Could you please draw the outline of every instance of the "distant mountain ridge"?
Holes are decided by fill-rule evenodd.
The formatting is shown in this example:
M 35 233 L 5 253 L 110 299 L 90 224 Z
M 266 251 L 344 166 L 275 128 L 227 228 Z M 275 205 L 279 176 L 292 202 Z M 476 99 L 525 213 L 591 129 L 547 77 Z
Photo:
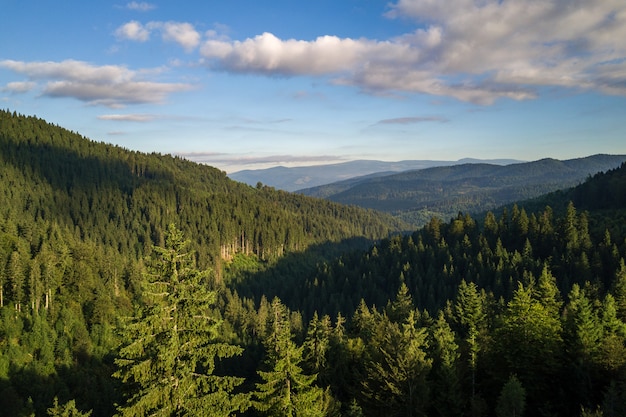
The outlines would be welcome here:
M 287 191 L 294 191 L 319 186 L 353 178 L 371 175 L 376 176 L 387 175 L 410 170 L 423 169 L 440 166 L 447 166 L 471 163 L 488 163 L 498 165 L 505 165 L 522 162 L 514 159 L 499 159 L 485 160 L 469 158 L 465 158 L 457 161 L 417 160 L 407 160 L 391 162 L 376 160 L 358 160 L 334 164 L 298 167 L 287 167 L 281 166 L 265 169 L 237 171 L 228 175 L 231 179 L 251 185 L 262 184 Z
M 594 174 L 618 167 L 626 159 L 626 155 L 599 155 L 561 161 L 548 158 L 530 162 L 505 165 L 498 165 L 481 163 L 434 167 L 375 177 L 362 177 L 298 191 L 303 194 L 327 199 L 336 202 L 389 212 L 415 225 L 422 225 L 434 216 L 446 219 L 454 216 L 459 212 L 477 213 L 516 201 L 528 199 L 557 190 L 575 186 Z

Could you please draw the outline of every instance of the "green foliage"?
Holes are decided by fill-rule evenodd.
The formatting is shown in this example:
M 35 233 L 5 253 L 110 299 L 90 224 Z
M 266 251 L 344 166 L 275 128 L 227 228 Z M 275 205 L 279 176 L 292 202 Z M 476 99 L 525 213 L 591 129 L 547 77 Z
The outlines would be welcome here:
M 266 370 L 259 370 L 258 373 L 263 382 L 256 384 L 257 389 L 255 395 L 257 399 L 254 403 L 255 408 L 269 416 L 301 416 L 320 417 L 325 415 L 327 405 L 325 401 L 326 394 L 324 390 L 314 385 L 317 374 L 308 375 L 303 372 L 301 365 L 302 361 L 303 347 L 297 347 L 293 340 L 288 309 L 276 298 L 272 301 L 269 321 L 271 330 L 265 341 L 267 356 L 265 362 Z
M 433 363 L 431 375 L 432 406 L 437 416 L 458 416 L 462 414 L 463 406 L 463 401 L 461 381 L 459 376 L 458 363 L 460 355 L 457 336 L 451 328 L 444 316 L 443 312 L 440 312 L 437 319 L 431 327 L 429 344 L 431 351 L 430 355 L 433 359 Z
M 123 415 L 139 415 L 155 407 L 165 414 L 221 415 L 243 413 L 249 416 L 283 414 L 374 417 L 392 415 L 495 415 L 504 399 L 516 398 L 511 374 L 525 390 L 525 415 L 579 416 L 582 408 L 607 416 L 623 416 L 626 410 L 626 216 L 623 203 L 625 167 L 592 177 L 578 188 L 552 195 L 549 205 L 514 205 L 478 220 L 460 212 L 447 222 L 432 217 L 413 233 L 388 236 L 401 226 L 382 214 L 260 187 L 255 188 L 229 181 L 223 172 L 170 156 L 142 154 L 94 142 L 33 117 L 0 112 L 0 321 L 0 411 L 8 416 L 60 414 L 92 409 L 93 416 Z M 586 201 L 586 188 L 599 201 Z M 603 200 L 597 189 L 612 196 Z
M 56 398 L 55 396 L 53 406 L 47 410 L 48 415 L 52 417 L 87 417 L 91 416 L 92 412 L 90 411 L 85 413 L 81 412 L 77 409 L 75 404 L 75 400 L 71 400 L 64 404 L 59 404 L 57 396 Z
M 127 402 L 119 408 L 121 416 L 161 415 L 166 416 L 195 415 L 202 413 L 227 416 L 236 411 L 243 411 L 246 407 L 245 395 L 233 395 L 232 391 L 244 381 L 240 378 L 215 375 L 216 361 L 241 354 L 242 348 L 219 341 L 220 321 L 210 309 L 216 300 L 216 293 L 208 290 L 207 273 L 198 271 L 194 265 L 192 252 L 187 252 L 188 241 L 183 240 L 182 233 L 171 224 L 165 237 L 165 247 L 154 247 L 154 256 L 148 266 L 149 273 L 143 294 L 145 299 L 144 306 L 137 316 L 124 328 L 124 345 L 120 350 L 120 357 L 115 361 L 119 369 L 114 375 L 129 387 Z
M 119 319 L 142 307 L 143 259 L 153 245 L 162 246 L 169 223 L 181 224 L 190 241 L 198 268 L 215 270 L 211 286 L 219 287 L 224 276 L 224 266 L 234 259 L 234 271 L 254 271 L 255 264 L 262 268 L 289 253 L 300 253 L 316 242 L 336 241 L 351 236 L 360 236 L 367 239 L 384 237 L 399 226 L 397 222 L 370 212 L 264 188 L 259 190 L 229 180 L 223 172 L 168 155 L 144 154 L 92 141 L 35 117 L 28 117 L 0 110 L 0 291 L 0 309 L 4 318 L 0 331 L 17 335 L 0 341 L 0 391 L 6 394 L 0 400 L 11 416 L 32 406 L 38 414 L 44 414 L 55 393 L 69 393 L 63 398 L 75 398 L 79 406 L 89 405 L 95 416 L 111 416 L 119 399 L 119 381 L 111 379 L 112 359 L 121 341 L 114 329 L 120 326 Z M 77 382 L 91 374 L 90 383 Z M 233 329 L 229 323 L 224 323 L 223 330 Z M 239 259 L 254 261 L 240 265 Z
M 364 389 L 368 404 L 376 410 L 386 410 L 387 415 L 394 416 L 408 416 L 423 415 L 427 409 L 428 405 L 429 387 L 427 381 L 427 377 L 433 361 L 428 358 L 426 353 L 428 345 L 426 329 L 417 325 L 415 316 L 412 311 L 404 322 L 392 322 L 384 316 L 381 320 L 367 357 L 366 368 L 367 376 L 364 382 Z
M 520 381 L 513 374 L 503 387 L 497 402 L 496 413 L 498 417 L 519 417 L 523 416 L 524 412 L 526 395 L 525 390 Z
M 625 155 L 595 155 L 590 157 L 563 161 L 549 159 L 503 166 L 487 164 L 465 164 L 408 171 L 384 176 L 368 177 L 302 190 L 307 194 L 346 204 L 359 206 L 393 213 L 413 225 L 422 227 L 433 217 L 447 220 L 456 216 L 458 212 L 480 213 L 506 204 L 539 196 L 553 191 L 575 186 L 585 179 L 588 175 L 612 169 L 620 165 L 626 159 Z M 623 193 L 613 193 L 605 186 L 587 186 L 570 197 L 578 205 L 580 200 L 593 199 L 599 204 L 624 203 Z M 522 215 L 520 225 L 526 223 Z
M 558 314 L 553 313 L 545 306 L 532 285 L 525 287 L 520 283 L 512 299 L 508 304 L 502 318 L 502 322 L 496 330 L 494 337 L 495 356 L 502 359 L 501 372 L 516 374 L 520 381 L 527 387 L 530 406 L 534 409 L 550 398 L 550 381 L 558 376 L 558 372 L 560 368 L 560 356 L 563 351 L 562 325 Z M 548 300 L 548 305 L 552 305 L 554 300 Z

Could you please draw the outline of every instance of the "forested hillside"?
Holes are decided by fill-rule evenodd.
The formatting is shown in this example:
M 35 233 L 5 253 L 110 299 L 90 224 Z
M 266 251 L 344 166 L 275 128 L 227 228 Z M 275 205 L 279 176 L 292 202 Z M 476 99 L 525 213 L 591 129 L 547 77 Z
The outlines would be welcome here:
M 626 155 L 594 155 L 588 157 L 561 161 L 549 158 L 531 162 L 511 164 L 502 166 L 482 163 L 436 167 L 371 178 L 358 178 L 299 191 L 302 194 L 324 198 L 344 204 L 349 204 L 389 212 L 415 225 L 421 226 L 425 224 L 434 216 L 447 221 L 459 212 L 478 213 L 496 208 L 503 205 L 535 197 L 557 190 L 572 187 L 583 181 L 589 176 L 617 167 L 626 160 Z
M 253 257 L 262 263 L 270 262 L 286 254 L 305 250 L 309 245 L 347 240 L 363 245 L 367 240 L 385 237 L 400 228 L 397 222 L 378 213 L 278 191 L 265 187 L 257 189 L 230 180 L 219 170 L 166 155 L 139 153 L 93 141 L 37 118 L 1 111 L 0 117 L 0 309 L 4 318 L 1 337 L 0 386 L 3 410 L 21 410 L 32 399 L 39 413 L 51 404 L 53 391 L 62 396 L 75 389 L 84 391 L 83 400 L 100 415 L 110 415 L 113 405 L 110 381 L 111 368 L 102 368 L 105 358 L 120 341 L 113 335 L 118 317 L 131 313 L 140 294 L 144 259 L 154 245 L 163 246 L 168 225 L 176 224 L 190 240 L 198 269 L 212 269 L 215 280 L 221 279 L 224 264 L 240 253 Z
M 368 415 L 511 415 L 562 415 L 601 415 L 620 416 L 626 413 L 626 249 L 626 206 L 623 199 L 626 191 L 626 163 L 619 168 L 597 175 L 578 187 L 551 195 L 548 199 L 559 207 L 556 212 L 549 207 L 530 212 L 515 204 L 497 217 L 489 212 L 480 224 L 468 215 L 459 215 L 448 223 L 435 219 L 415 233 L 383 240 L 364 253 L 354 253 L 320 265 L 316 273 L 303 280 L 303 289 L 290 306 L 311 319 L 308 337 L 321 325 L 330 343 L 326 358 L 334 358 L 319 371 L 343 403 L 355 400 Z M 501 411 L 516 402 L 525 406 L 526 412 Z M 282 288 L 279 296 L 289 301 L 294 293 Z M 590 211 L 578 210 L 568 197 Z M 414 399 L 411 394 L 416 388 L 420 395 Z
M 626 416 L 626 191 L 626 166 L 593 176 L 578 187 L 547 196 L 547 200 L 514 205 L 478 220 L 462 212 L 447 222 L 435 219 L 412 233 L 392 234 L 401 228 L 385 215 L 261 187 L 255 188 L 229 181 L 221 171 L 168 156 L 142 154 L 92 141 L 36 118 L 0 113 L 0 413 L 9 416 L 142 416 L 146 415 L 345 416 Z
M 194 239 L 203 266 L 237 252 L 253 253 L 263 259 L 279 256 L 283 253 L 303 249 L 313 243 L 339 240 L 349 236 L 381 237 L 398 228 L 398 224 L 379 214 L 328 203 L 266 188 L 255 189 L 230 180 L 219 170 L 166 155 L 153 154 L 148 155 L 92 141 L 33 117 L 24 117 L 2 111 L 0 125 L 3 186 L 9 189 L 2 194 L 8 198 L 2 208 L 2 217 L 18 225 L 30 221 L 43 221 L 75 229 L 81 238 L 116 247 L 121 252 L 141 257 L 146 244 L 163 242 L 163 231 L 170 222 L 180 224 L 181 229 Z M 26 212 L 31 218 L 23 218 Z

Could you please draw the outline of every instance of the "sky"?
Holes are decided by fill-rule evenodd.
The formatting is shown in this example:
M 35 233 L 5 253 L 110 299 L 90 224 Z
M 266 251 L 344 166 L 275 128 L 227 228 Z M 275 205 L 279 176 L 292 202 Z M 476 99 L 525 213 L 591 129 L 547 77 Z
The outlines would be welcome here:
M 26 115 L 34 115 L 93 139 L 139 151 L 179 155 L 230 172 L 246 169 L 337 163 L 361 159 L 393 161 L 426 159 L 451 161 L 463 158 L 536 160 L 543 158 L 571 159 L 599 153 L 626 154 L 626 2 L 622 0 L 278 0 L 168 1 L 0 0 L 0 107 Z

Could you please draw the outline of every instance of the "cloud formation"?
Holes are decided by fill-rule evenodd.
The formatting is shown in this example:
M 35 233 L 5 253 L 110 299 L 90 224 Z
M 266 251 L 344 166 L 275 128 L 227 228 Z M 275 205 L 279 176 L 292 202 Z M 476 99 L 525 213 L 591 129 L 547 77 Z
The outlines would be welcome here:
M 172 41 L 177 43 L 186 50 L 190 51 L 196 48 L 200 42 L 201 35 L 195 30 L 194 26 L 189 23 L 170 22 L 166 22 L 161 24 L 155 24 L 152 26 L 160 28 L 162 32 L 162 36 L 165 41 Z
M 168 95 L 173 93 L 191 90 L 194 86 L 183 83 L 165 83 L 152 81 L 144 79 L 145 74 L 151 71 L 141 72 L 133 71 L 121 66 L 112 65 L 96 66 L 82 61 L 68 60 L 57 62 L 52 61 L 42 62 L 26 62 L 10 60 L 2 60 L 0 66 L 27 77 L 30 83 L 43 82 L 43 95 L 51 97 L 68 97 L 77 99 L 92 105 L 101 105 L 116 108 L 131 104 L 138 104 L 147 103 L 158 104 L 163 103 Z
M 169 22 L 151 21 L 144 25 L 136 20 L 128 22 L 116 29 L 114 33 L 118 40 L 128 40 L 142 42 L 148 41 L 152 32 L 160 32 L 163 40 L 176 43 L 188 52 L 190 52 L 200 44 L 201 38 L 200 33 L 196 31 L 193 25 L 189 23 L 168 21 Z
M 210 70 L 270 76 L 301 76 L 316 77 L 336 85 L 352 86 L 370 94 L 425 94 L 487 105 L 499 99 L 527 100 L 536 98 L 545 86 L 626 96 L 626 3 L 622 0 L 519 0 L 511 1 L 489 0 L 397 0 L 388 6 L 386 18 L 407 20 L 415 24 L 415 30 L 390 39 L 346 38 L 325 35 L 309 40 L 280 38 L 268 32 L 242 40 L 230 39 L 221 28 L 200 33 L 192 23 L 172 21 L 130 21 L 118 27 L 112 34 L 120 41 L 146 42 L 155 39 L 179 45 L 187 54 L 198 53 L 203 64 Z M 194 88 L 186 83 L 165 83 L 152 81 L 145 73 L 114 65 L 96 66 L 81 61 L 43 62 L 25 62 L 0 60 L 0 66 L 26 76 L 27 80 L 8 84 L 1 90 L 13 93 L 23 93 L 39 87 L 44 95 L 52 97 L 72 97 L 93 104 L 115 107 L 140 103 L 162 103 L 169 94 Z M 134 1 L 126 4 L 127 9 L 146 11 L 155 7 L 150 3 Z
M 20 93 L 24 93 L 28 92 L 32 90 L 36 87 L 36 83 L 32 82 L 11 82 L 6 84 L 2 91 L 16 94 Z
M 438 122 L 443 123 L 448 122 L 447 118 L 439 116 L 417 116 L 413 117 L 403 117 L 387 119 L 380 120 L 375 124 L 398 124 L 402 125 L 419 123 L 428 122 Z
M 131 21 L 118 28 L 115 32 L 115 36 L 119 39 L 126 39 L 135 41 L 140 42 L 144 42 L 148 40 L 150 36 L 150 31 L 143 26 L 140 22 L 136 21 Z
M 139 2 L 133 1 L 126 4 L 126 8 L 130 10 L 145 12 L 155 9 L 156 7 L 155 5 L 145 2 Z
M 330 77 L 334 83 L 355 86 L 370 92 L 418 93 L 453 97 L 460 100 L 484 104 L 489 104 L 501 97 L 520 100 L 536 98 L 539 87 L 548 86 L 593 90 L 608 94 L 626 95 L 626 12 L 626 3 L 620 0 L 605 0 L 593 2 L 581 0 L 522 0 L 514 1 L 482 0 L 398 0 L 385 15 L 391 19 L 411 19 L 419 26 L 415 31 L 386 41 L 321 36 L 313 40 L 280 39 L 269 32 L 243 40 L 218 39 L 208 38 L 199 49 L 210 68 L 231 72 L 294 76 L 298 75 Z
M 289 75 L 322 75 L 352 71 L 362 65 L 374 54 L 379 53 L 382 58 L 400 55 L 405 46 L 386 42 L 380 42 L 365 40 L 341 39 L 335 36 L 322 36 L 312 41 L 292 40 L 282 40 L 270 33 L 264 33 L 255 37 L 240 41 L 235 41 L 212 39 L 205 41 L 201 49 L 201 56 L 213 61 L 218 68 L 234 71 L 243 72 Z
M 108 114 L 104 115 L 100 115 L 96 117 L 100 120 L 113 121 L 143 122 L 149 122 L 159 118 L 159 116 L 147 114 Z

